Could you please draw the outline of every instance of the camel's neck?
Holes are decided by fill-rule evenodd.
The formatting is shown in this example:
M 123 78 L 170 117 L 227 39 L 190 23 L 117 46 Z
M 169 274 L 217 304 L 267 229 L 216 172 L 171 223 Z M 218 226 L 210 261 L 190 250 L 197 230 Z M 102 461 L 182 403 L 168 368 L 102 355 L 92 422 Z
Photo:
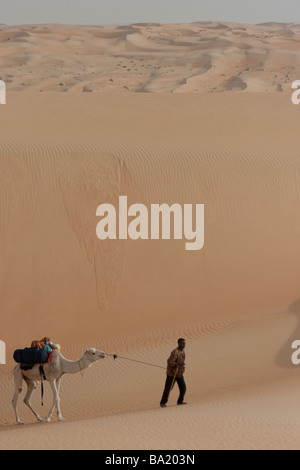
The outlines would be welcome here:
M 81 371 L 89 367 L 91 364 L 88 360 L 84 354 L 78 361 L 72 361 L 65 358 L 61 355 L 60 360 L 60 361 L 62 368 L 62 372 L 64 373 L 73 374 Z

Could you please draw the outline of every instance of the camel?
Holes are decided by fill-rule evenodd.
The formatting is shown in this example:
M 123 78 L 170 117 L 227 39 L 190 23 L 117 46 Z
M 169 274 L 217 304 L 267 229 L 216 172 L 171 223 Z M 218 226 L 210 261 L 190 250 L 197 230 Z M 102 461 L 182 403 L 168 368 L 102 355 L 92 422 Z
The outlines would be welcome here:
M 67 373 L 72 374 L 82 371 L 90 366 L 101 358 L 105 358 L 105 353 L 90 347 L 78 361 L 72 361 L 65 358 L 63 356 L 58 350 L 54 350 L 51 361 L 50 363 L 43 364 L 44 372 L 46 380 L 49 381 L 53 394 L 53 403 L 45 419 L 49 423 L 55 406 L 57 411 L 57 417 L 58 421 L 62 421 L 63 419 L 60 408 L 60 400 L 59 393 L 62 376 Z M 15 387 L 15 392 L 12 402 L 16 417 L 17 424 L 23 424 L 19 417 L 17 409 L 18 396 L 22 391 L 22 382 L 25 381 L 27 385 L 27 392 L 24 398 L 24 402 L 34 414 L 38 421 L 44 421 L 31 406 L 30 401 L 33 392 L 37 387 L 41 379 L 39 364 L 35 364 L 32 369 L 26 371 L 21 369 L 20 364 L 18 364 L 13 371 Z

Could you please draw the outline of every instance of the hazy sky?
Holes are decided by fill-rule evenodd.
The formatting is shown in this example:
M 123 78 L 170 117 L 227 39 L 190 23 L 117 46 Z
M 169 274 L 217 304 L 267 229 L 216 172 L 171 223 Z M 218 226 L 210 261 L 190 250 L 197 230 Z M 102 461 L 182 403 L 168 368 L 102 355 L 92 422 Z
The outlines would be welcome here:
M 187 22 L 213 20 L 255 23 L 270 21 L 287 22 L 300 22 L 300 0 L 0 0 L 0 23 L 11 24 L 51 23 L 92 24 L 112 24 L 142 22 Z

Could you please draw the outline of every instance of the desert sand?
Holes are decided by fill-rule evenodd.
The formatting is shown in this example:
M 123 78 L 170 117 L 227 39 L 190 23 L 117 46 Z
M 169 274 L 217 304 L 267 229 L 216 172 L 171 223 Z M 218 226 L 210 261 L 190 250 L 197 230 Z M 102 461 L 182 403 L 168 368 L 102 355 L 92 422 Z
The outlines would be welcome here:
M 300 445 L 299 369 L 291 364 L 291 343 L 300 337 L 300 307 L 299 292 L 300 258 L 299 131 L 300 107 L 291 104 L 291 82 L 300 78 L 298 45 L 300 26 L 295 24 L 239 25 L 235 24 L 197 23 L 190 25 L 139 25 L 100 27 L 41 25 L 1 28 L 1 78 L 7 84 L 7 104 L 0 107 L 0 310 L 0 337 L 7 345 L 7 365 L 0 365 L 0 449 L 298 449 Z M 88 346 L 163 367 L 179 336 L 186 337 L 187 406 L 176 407 L 177 389 L 173 389 L 167 409 L 159 408 L 166 370 L 108 356 L 83 373 L 62 378 L 61 405 L 65 422 L 38 423 L 22 402 L 26 385 L 19 399 L 19 412 L 25 426 L 16 426 L 11 401 L 13 393 L 13 350 L 29 346 L 32 340 L 46 335 L 61 345 L 64 356 L 76 361 Z M 205 243 L 202 251 L 185 251 L 184 240 L 99 240 L 96 236 L 96 207 L 103 202 L 117 203 L 119 195 L 126 194 L 130 203 L 205 203 Z M 45 407 L 40 405 L 40 388 L 34 393 L 33 406 L 45 417 L 51 402 L 51 388 L 45 387 Z M 116 62 L 124 63 L 122 74 Z

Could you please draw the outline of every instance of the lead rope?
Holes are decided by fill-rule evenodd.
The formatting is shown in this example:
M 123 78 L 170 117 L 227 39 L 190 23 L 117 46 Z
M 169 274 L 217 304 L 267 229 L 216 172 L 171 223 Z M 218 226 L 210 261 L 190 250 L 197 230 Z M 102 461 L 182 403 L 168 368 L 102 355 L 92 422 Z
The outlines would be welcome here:
M 79 359 L 78 363 L 81 375 L 82 379 L 83 377 L 83 371 L 80 364 L 80 360 Z
M 148 365 L 154 367 L 160 368 L 165 370 L 166 368 L 162 366 L 155 364 L 149 363 L 144 361 L 136 360 L 131 358 L 119 356 L 116 354 L 110 354 L 106 353 L 107 356 L 109 356 L 113 357 L 114 360 L 118 358 L 121 359 L 134 362 L 140 363 L 146 365 Z
M 44 370 L 42 364 L 40 364 L 39 369 L 41 380 L 41 405 L 44 406 L 43 398 L 44 396 L 44 386 L 43 381 L 47 379 L 46 378 Z

